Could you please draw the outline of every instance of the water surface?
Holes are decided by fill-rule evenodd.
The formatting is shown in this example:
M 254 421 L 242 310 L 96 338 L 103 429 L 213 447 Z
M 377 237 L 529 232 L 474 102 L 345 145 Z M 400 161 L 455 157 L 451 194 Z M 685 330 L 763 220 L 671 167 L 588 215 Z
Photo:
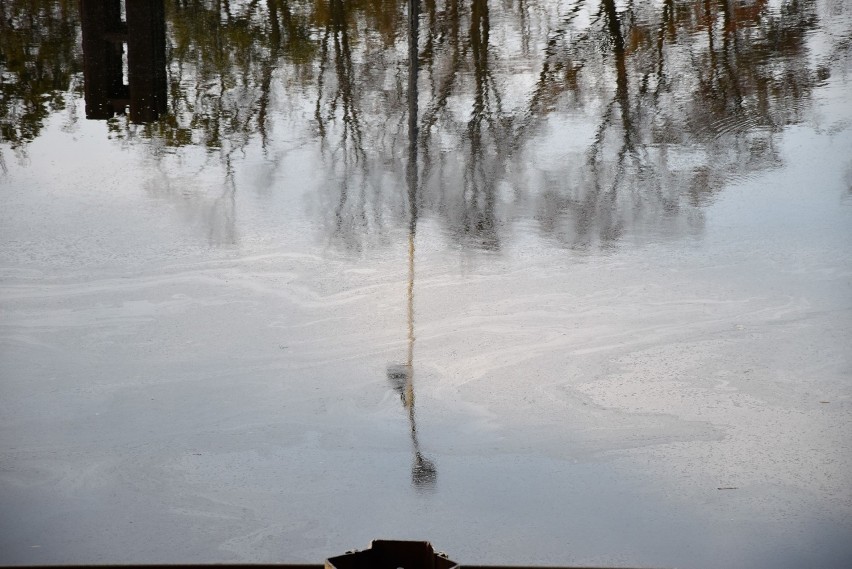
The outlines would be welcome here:
M 6 0 L 0 7 L 0 562 L 8 564 L 246 561 L 316 562 L 379 538 L 428 539 L 461 563 L 590 564 L 698 567 L 848 567 L 852 561 L 852 362 L 852 88 L 849 84 L 852 8 L 849 1 L 423 1 L 414 15 L 405 1 L 230 2 L 165 0 L 162 13 L 115 12 L 128 26 L 105 42 L 73 0 Z

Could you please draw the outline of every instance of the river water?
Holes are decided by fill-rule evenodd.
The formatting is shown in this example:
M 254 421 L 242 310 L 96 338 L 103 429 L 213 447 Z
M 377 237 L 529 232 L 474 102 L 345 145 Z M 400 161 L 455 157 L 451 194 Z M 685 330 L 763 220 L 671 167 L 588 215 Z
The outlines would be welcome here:
M 88 41 L 90 24 L 73 0 L 3 0 L 0 14 L 0 563 L 318 562 L 378 538 L 427 539 L 460 563 L 709 567 L 850 567 L 852 559 L 852 6 L 848 0 L 793 1 L 423 0 L 412 23 L 408 3 L 385 0 L 253 1 L 169 0 L 143 24 L 124 11 L 129 36 L 147 28 L 145 42 Z M 117 73 L 111 96 L 97 91 L 106 64 Z

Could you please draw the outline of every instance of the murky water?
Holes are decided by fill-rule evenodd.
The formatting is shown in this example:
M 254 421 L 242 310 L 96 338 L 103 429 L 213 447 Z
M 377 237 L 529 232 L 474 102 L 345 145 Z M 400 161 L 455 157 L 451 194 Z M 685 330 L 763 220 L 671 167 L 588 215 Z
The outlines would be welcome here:
M 316 562 L 379 538 L 428 539 L 459 562 L 727 567 L 849 567 L 852 560 L 852 166 L 852 4 L 848 1 L 660 1 L 423 0 L 412 23 L 408 3 L 383 0 L 254 1 L 166 0 L 162 14 L 97 4 L 83 19 L 73 0 L 3 0 L 0 8 L 0 563 L 269 561 Z

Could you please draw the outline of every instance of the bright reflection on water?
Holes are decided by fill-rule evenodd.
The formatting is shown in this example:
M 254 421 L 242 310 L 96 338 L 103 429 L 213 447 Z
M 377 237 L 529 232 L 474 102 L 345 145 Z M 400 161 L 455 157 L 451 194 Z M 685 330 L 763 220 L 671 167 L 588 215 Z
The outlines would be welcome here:
M 418 14 L 403 0 L 169 0 L 146 3 L 86 0 L 3 0 L 0 8 L 0 563 L 271 561 L 314 563 L 377 538 L 427 539 L 465 563 L 672 565 L 691 567 L 848 567 L 852 562 L 852 442 L 849 350 L 852 318 L 852 90 L 849 85 L 852 5 L 848 0 L 589 0 L 421 0 Z

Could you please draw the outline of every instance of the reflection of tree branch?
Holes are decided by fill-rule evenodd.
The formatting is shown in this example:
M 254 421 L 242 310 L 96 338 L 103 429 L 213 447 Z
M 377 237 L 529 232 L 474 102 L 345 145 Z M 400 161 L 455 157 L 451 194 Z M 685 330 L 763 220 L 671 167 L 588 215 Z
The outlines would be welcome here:
M 574 243 L 600 235 L 617 235 L 618 220 L 638 219 L 642 208 L 660 208 L 670 214 L 684 195 L 699 205 L 731 176 L 781 163 L 773 137 L 784 125 L 799 121 L 816 86 L 828 76 L 833 51 L 812 62 L 807 31 L 818 24 L 814 1 L 736 3 L 729 0 L 662 0 L 656 3 L 577 0 L 551 12 L 547 3 L 423 0 L 422 36 L 417 57 L 423 68 L 419 143 L 420 179 L 415 204 L 419 213 L 444 219 L 456 238 L 478 247 L 496 247 L 501 240 L 499 188 L 511 186 L 519 204 L 537 191 L 525 192 L 523 176 L 548 176 L 554 215 L 579 216 Z M 405 64 L 380 65 L 402 52 L 402 6 L 393 0 L 319 0 L 310 4 L 288 0 L 167 0 L 170 114 L 154 124 L 138 127 L 116 119 L 108 124 L 112 137 L 129 139 L 155 138 L 168 147 L 204 145 L 210 163 L 229 169 L 255 140 L 265 151 L 277 143 L 273 133 L 276 113 L 299 108 L 310 98 L 322 154 L 342 188 L 333 187 L 328 211 L 335 215 L 336 231 L 361 239 L 366 232 L 381 231 L 384 210 L 405 218 L 405 194 L 384 189 L 400 187 L 405 165 L 398 143 L 405 123 L 404 81 L 398 73 L 391 88 L 386 68 Z M 8 0 L 0 3 L 0 46 L 7 69 L 0 87 L 0 137 L 5 145 L 21 149 L 38 134 L 45 119 L 73 100 L 69 78 L 79 71 L 77 5 L 74 0 Z M 566 140 L 565 164 L 534 165 L 538 142 L 553 134 L 574 138 L 573 124 L 591 122 L 591 140 L 570 159 L 577 138 Z M 676 154 L 679 148 L 703 151 L 707 163 L 670 170 L 664 154 Z M 518 81 L 507 77 L 512 71 L 495 64 L 495 56 L 509 52 L 514 61 L 537 57 L 536 70 L 521 70 Z M 561 103 L 570 104 L 569 126 L 550 120 Z M 519 42 L 489 46 L 504 29 Z M 531 85 L 518 104 L 517 87 L 528 80 Z M 554 133 L 543 126 L 557 125 L 563 132 Z
M 665 60 L 666 62 L 664 47 L 667 34 L 671 34 L 674 40 L 675 33 L 674 20 L 674 0 L 665 0 L 659 26 L 657 40 L 657 58 L 656 81 L 654 96 L 655 105 L 659 100 L 659 96 L 666 82 L 665 67 Z
M 356 233 L 347 230 L 347 223 L 351 220 L 361 224 L 361 230 L 368 225 L 367 207 L 368 171 L 367 156 L 363 146 L 362 132 L 354 66 L 350 43 L 348 6 L 344 0 L 329 0 L 329 10 L 324 23 L 325 29 L 320 45 L 320 63 L 315 110 L 315 119 L 318 124 L 321 143 L 326 146 L 332 124 L 339 117 L 342 124 L 341 137 L 337 147 L 331 149 L 330 159 L 334 160 L 339 153 L 343 158 L 337 164 L 345 170 L 340 174 L 339 193 L 334 211 L 335 223 L 335 235 L 351 246 L 357 244 Z M 326 76 L 331 68 L 334 88 L 326 93 Z M 345 214 L 348 203 L 355 207 L 356 211 L 349 215 Z M 351 191 L 353 182 L 359 189 L 359 195 L 353 196 Z M 349 169 L 354 165 L 360 169 L 357 173 Z
M 277 62 L 278 56 L 282 41 L 277 8 L 277 2 L 273 0 L 266 1 L 270 31 L 270 63 L 264 67 L 260 85 L 261 94 L 259 98 L 258 127 L 263 148 L 266 149 L 268 141 L 268 136 L 266 127 L 271 83 L 274 67 L 272 63 Z
M 449 24 L 449 36 L 446 42 L 452 51 L 451 60 L 448 71 L 440 86 L 436 87 L 434 76 L 435 63 L 434 58 L 434 52 L 435 36 L 441 34 L 446 30 L 442 20 L 438 19 L 434 12 L 434 4 L 432 5 L 433 11 L 430 15 L 430 29 L 431 33 L 427 34 L 427 45 L 431 48 L 423 54 L 432 80 L 432 102 L 424 111 L 421 121 L 421 136 L 426 140 L 437 121 L 439 113 L 445 109 L 450 96 L 457 84 L 457 79 L 460 72 L 464 54 L 465 45 L 460 36 L 460 21 L 459 0 L 448 0 L 447 17 Z
M 0 60 L 3 73 L 0 79 L 0 143 L 7 144 L 22 156 L 27 144 L 39 136 L 44 123 L 51 114 L 67 109 L 65 92 L 73 89 L 73 76 L 82 71 L 81 53 L 76 41 L 80 27 L 77 0 L 3 0 L 0 4 Z
M 742 105 L 742 95 L 739 84 L 740 80 L 733 68 L 731 61 L 732 52 L 736 52 L 737 48 L 735 31 L 736 29 L 736 22 L 732 19 L 729 5 L 727 0 L 719 0 L 719 4 L 722 8 L 723 14 L 723 45 L 722 49 L 723 65 L 725 69 L 730 87 L 733 93 L 733 102 L 736 109 L 740 109 Z
M 572 62 L 569 46 L 559 48 L 560 43 L 564 42 L 568 31 L 574 20 L 585 7 L 585 0 L 579 0 L 559 22 L 559 27 L 548 35 L 544 50 L 544 56 L 538 80 L 530 97 L 526 112 L 515 121 L 510 148 L 515 149 L 522 147 L 525 141 L 537 132 L 537 127 L 549 114 L 556 100 L 569 90 L 578 91 L 577 77 L 585 64 Z M 574 45 L 579 44 L 588 39 L 587 34 L 573 40 Z
M 449 0 L 446 4 L 446 18 L 439 17 L 434 11 L 434 5 L 427 5 L 428 21 L 432 23 L 427 39 L 424 54 L 432 82 L 431 101 L 424 112 L 420 137 L 424 144 L 424 179 L 437 181 L 443 199 L 444 193 L 444 177 L 436 170 L 429 142 L 434 127 L 442 118 L 449 124 L 442 130 L 459 134 L 470 150 L 464 163 L 459 218 L 453 222 L 453 232 L 486 248 L 497 248 L 496 196 L 497 182 L 509 159 L 510 139 L 508 125 L 502 109 L 502 97 L 490 67 L 490 14 L 487 0 L 472 0 L 469 12 L 463 12 L 457 0 Z M 455 123 L 448 107 L 449 98 L 464 88 L 465 70 L 468 53 L 473 88 L 469 118 L 463 125 Z M 440 79 L 435 80 L 436 56 L 440 40 L 446 40 L 449 64 L 443 67 L 446 71 Z M 462 36 L 462 25 L 466 15 L 469 19 L 466 38 Z M 439 155 L 438 167 L 443 170 L 445 159 Z M 496 154 L 489 154 L 486 149 L 494 148 Z
M 219 245 L 226 244 L 231 245 L 237 243 L 236 221 L 235 217 L 236 207 L 236 187 L 235 174 L 230 154 L 225 161 L 226 176 L 224 182 L 222 195 L 214 200 L 210 208 L 209 231 L 209 243 Z
M 589 153 L 589 160 L 593 167 L 597 166 L 605 139 L 607 130 L 611 124 L 614 106 L 618 105 L 620 111 L 623 143 L 618 153 L 618 169 L 620 170 L 627 154 L 635 155 L 635 143 L 633 137 L 633 122 L 630 115 L 630 104 L 628 80 L 626 62 L 625 45 L 620 22 L 613 0 L 602 0 L 601 11 L 606 21 L 615 64 L 616 80 L 616 90 L 613 98 L 606 107 L 595 135 L 593 144 Z
M 334 118 L 339 108 L 343 125 L 342 139 L 339 148 L 344 154 L 344 162 L 348 157 L 348 143 L 352 143 L 352 151 L 355 162 L 363 162 L 366 158 L 362 143 L 362 135 L 357 101 L 355 95 L 355 79 L 349 37 L 346 7 L 344 0 L 329 0 L 330 8 L 325 31 L 321 44 L 320 72 L 315 111 L 315 118 L 318 122 L 321 139 L 326 139 L 328 122 Z M 333 56 L 336 89 L 331 95 L 325 95 L 323 90 L 325 85 L 324 76 Z M 325 96 L 327 108 L 323 113 L 323 102 Z

